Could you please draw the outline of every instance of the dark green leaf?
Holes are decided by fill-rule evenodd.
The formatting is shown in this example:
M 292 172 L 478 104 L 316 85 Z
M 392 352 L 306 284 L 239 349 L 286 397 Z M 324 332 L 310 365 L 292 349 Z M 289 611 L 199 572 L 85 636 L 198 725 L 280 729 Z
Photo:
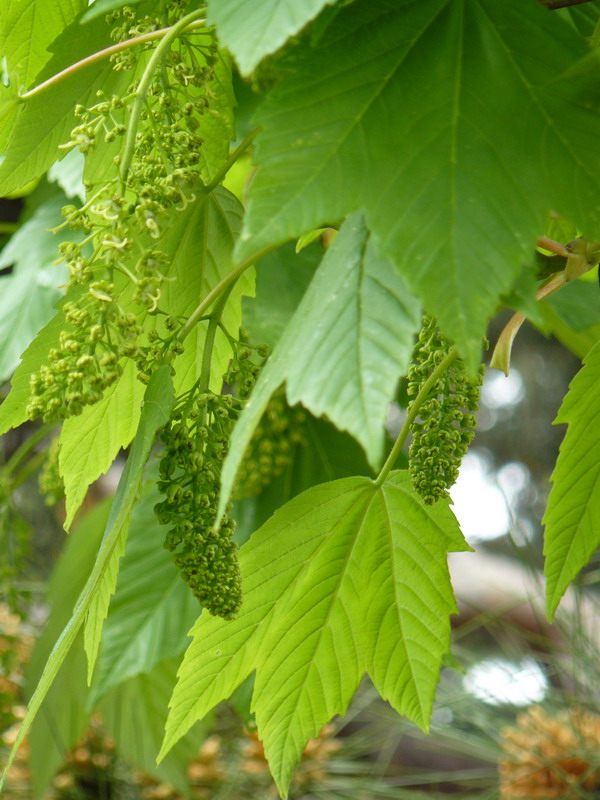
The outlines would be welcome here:
M 600 189 L 600 120 L 595 110 L 600 88 L 592 68 L 561 80 L 561 76 L 586 53 L 585 44 L 571 26 L 536 3 L 517 0 L 360 0 L 342 10 L 315 50 L 307 43 L 300 47 L 295 73 L 277 86 L 256 117 L 264 130 L 257 139 L 256 158 L 259 169 L 249 189 L 248 215 L 238 254 L 241 259 L 363 207 L 381 255 L 391 256 L 410 286 L 474 368 L 479 359 L 481 337 L 501 295 L 509 291 L 523 264 L 530 261 L 533 248 L 551 210 L 577 222 L 588 236 L 596 235 Z

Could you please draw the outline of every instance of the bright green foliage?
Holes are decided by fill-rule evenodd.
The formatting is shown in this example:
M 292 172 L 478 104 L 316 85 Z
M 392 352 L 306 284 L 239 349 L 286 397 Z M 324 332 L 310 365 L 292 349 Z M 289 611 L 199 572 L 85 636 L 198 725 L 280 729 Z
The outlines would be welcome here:
M 581 370 L 573 380 L 556 419 L 556 424 L 567 423 L 568 427 L 552 477 L 553 484 L 544 518 L 545 530 L 545 573 L 547 585 L 547 609 L 550 619 L 554 614 L 559 602 L 568 585 L 588 562 L 600 543 L 600 510 L 597 499 L 597 486 L 600 475 L 600 429 L 597 424 L 600 413 L 600 398 L 597 391 L 600 378 L 600 346 L 596 345 L 587 356 Z
M 316 244 L 295 254 L 293 245 L 290 242 L 261 259 L 256 266 L 256 296 L 243 299 L 243 323 L 252 341 L 263 342 L 273 350 L 290 321 L 319 264 L 323 254 L 323 249 Z
M 325 256 L 308 289 L 261 375 L 251 399 L 233 435 L 230 454 L 224 464 L 220 508 L 222 513 L 231 493 L 237 468 L 273 392 L 285 381 L 289 404 L 301 403 L 316 415 L 326 415 L 338 427 L 351 433 L 362 445 L 372 466 L 377 468 L 383 453 L 383 426 L 388 405 L 398 380 L 408 365 L 414 334 L 420 317 L 418 305 L 388 261 L 379 258 L 361 214 L 356 214 L 347 221 Z
M 423 324 L 408 373 L 407 393 L 413 400 L 408 410 L 409 415 L 421 392 L 427 389 L 427 393 L 418 407 L 418 419 L 411 424 L 412 437 L 409 452 L 409 468 L 414 489 L 421 495 L 427 504 L 431 504 L 444 497 L 457 480 L 461 461 L 466 453 L 475 433 L 476 419 L 473 413 L 478 409 L 479 391 L 485 369 L 482 365 L 477 379 L 473 381 L 467 377 L 464 362 L 456 355 L 443 373 L 429 387 L 428 383 L 436 369 L 451 355 L 451 343 L 440 334 L 435 319 L 424 318 Z
M 362 207 L 381 254 L 389 256 L 445 333 L 454 340 L 474 372 L 484 328 L 502 293 L 508 292 L 523 261 L 528 259 L 550 208 L 576 220 L 589 236 L 594 236 L 599 193 L 598 182 L 597 116 L 592 107 L 578 101 L 582 90 L 596 98 L 597 86 L 590 75 L 577 81 L 556 79 L 586 52 L 581 40 L 572 28 L 534 2 L 483 0 L 366 0 L 348 5 L 320 41 L 317 52 L 307 44 L 295 61 L 295 72 L 274 89 L 256 117 L 264 130 L 258 140 L 256 159 L 260 168 L 250 187 L 248 215 L 239 249 L 241 259 Z
M 66 504 L 65 528 L 68 529 L 85 496 L 90 484 L 107 471 L 121 448 L 128 446 L 134 437 L 139 423 L 144 387 L 136 378 L 133 364 L 129 363 L 124 369 L 121 379 L 107 392 L 101 401 L 94 405 L 86 407 L 78 418 L 66 420 L 60 434 L 59 468 L 65 484 Z
M 291 36 L 299 31 L 320 12 L 322 8 L 334 0 L 267 0 L 211 0 L 208 4 L 208 21 L 217 26 L 221 41 L 234 55 L 243 75 L 249 75 L 263 57 L 276 51 Z
M 227 624 L 203 614 L 193 630 L 194 640 L 185 655 L 171 707 L 163 753 L 198 719 L 229 694 L 256 668 L 253 706 L 272 772 L 283 795 L 294 765 L 307 742 L 335 713 L 343 713 L 366 670 L 384 699 L 422 726 L 427 727 L 442 655 L 449 649 L 449 614 L 456 611 L 444 557 L 447 551 L 467 548 L 446 503 L 427 509 L 411 490 L 407 473 L 397 472 L 380 489 L 366 478 L 349 478 L 315 487 L 283 506 L 244 546 L 239 554 L 246 600 L 237 619 Z
M 87 7 L 87 0 L 56 0 L 51 3 L 40 3 L 35 0 L 5 0 L 0 9 L 0 51 L 5 59 L 9 82 L 15 85 L 19 94 L 31 87 L 35 78 L 50 58 L 48 48 L 77 15 Z
M 0 376 L 13 385 L 0 407 L 0 434 L 37 416 L 54 422 L 69 527 L 90 485 L 130 446 L 108 521 L 92 525 L 57 569 L 51 622 L 31 668 L 34 691 L 18 745 L 44 699 L 62 741 L 71 744 L 97 702 L 114 730 L 127 718 L 120 746 L 151 772 L 176 667 L 201 600 L 204 606 L 175 688 L 164 751 L 255 671 L 254 712 L 271 766 L 282 793 L 304 745 L 332 715 L 344 712 L 364 672 L 396 709 L 426 728 L 441 660 L 449 645 L 449 614 L 455 611 L 445 553 L 466 548 L 444 496 L 471 437 L 482 340 L 491 317 L 504 302 L 587 358 L 558 417 L 569 425 L 545 519 L 549 614 L 598 544 L 596 433 L 600 323 L 596 285 L 574 280 L 564 244 L 578 237 L 577 252 L 597 251 L 600 176 L 597 55 L 588 49 L 600 23 L 598 1 L 553 12 L 532 0 L 227 0 L 95 1 L 0 1 L 0 192 L 26 195 L 20 230 L 0 219 L 0 269 L 15 268 L 0 280 Z M 11 493 L 41 462 L 49 430 L 33 419 L 32 436 L 2 470 L 3 538 L 16 520 Z M 185 791 L 184 766 L 198 737 L 194 734 L 154 773 Z M 32 736 L 38 796 L 59 762 L 55 751 L 41 766 L 46 723 L 39 721 Z M 408 365 L 424 312 L 440 329 L 422 333 L 415 366 Z M 551 273 L 560 293 L 540 304 L 540 280 Z M 147 731 L 142 750 L 132 751 L 136 722 Z M 165 536 L 187 585 L 161 544 Z M 400 433 L 392 446 L 385 435 L 399 421 Z M 401 453 L 413 425 L 409 456 Z M 45 482 L 57 485 L 55 463 Z
M 103 90 L 107 96 L 124 92 L 130 80 L 125 73 L 114 73 L 109 62 L 103 62 L 100 67 L 88 68 L 74 74 L 68 82 L 51 87 L 45 92 L 21 103 L 11 135 L 4 153 L 4 159 L 0 167 L 0 193 L 4 194 L 18 189 L 42 175 L 62 153 L 57 147 L 68 140 L 69 134 L 75 123 L 74 108 L 76 104 L 91 105 L 98 90 Z M 106 25 L 103 20 L 101 24 L 82 27 L 73 22 L 73 29 L 77 31 L 77 36 L 67 37 L 70 44 L 53 58 L 47 68 L 51 67 L 50 75 L 44 74 L 46 78 L 78 60 L 110 44 Z

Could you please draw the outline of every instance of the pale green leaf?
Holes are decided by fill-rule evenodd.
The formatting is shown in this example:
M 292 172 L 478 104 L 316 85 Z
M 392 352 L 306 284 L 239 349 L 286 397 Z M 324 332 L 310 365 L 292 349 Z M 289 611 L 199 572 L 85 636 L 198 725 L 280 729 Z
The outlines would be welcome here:
M 238 252 L 240 260 L 363 207 L 381 256 L 390 256 L 429 312 L 437 317 L 444 332 L 455 341 L 472 368 L 479 361 L 480 339 L 501 295 L 508 293 L 523 264 L 528 262 L 550 210 L 576 221 L 590 238 L 596 235 L 600 189 L 600 120 L 595 109 L 598 96 L 597 69 L 561 80 L 561 75 L 586 54 L 586 45 L 571 26 L 536 3 L 519 0 L 358 0 L 342 10 L 314 50 L 307 41 L 298 47 L 294 73 L 276 86 L 256 116 L 262 130 L 256 141 L 255 159 L 259 168 L 248 190 L 248 213 Z
M 85 190 L 82 180 L 84 165 L 84 155 L 75 147 L 60 161 L 55 162 L 49 169 L 47 177 L 50 182 L 56 182 L 69 198 L 77 198 L 83 203 L 85 199 Z
M 55 263 L 58 243 L 65 239 L 65 234 L 53 235 L 48 229 L 55 224 L 65 199 L 61 192 L 38 206 L 33 214 L 13 235 L 0 254 L 0 268 L 12 267 L 12 274 L 0 278 L 0 379 L 7 380 L 18 365 L 21 354 L 29 345 L 39 330 L 56 314 L 55 304 L 63 292 L 59 288 L 66 280 L 66 270 Z M 75 233 L 74 240 L 81 240 L 81 235 Z
M 96 0 L 93 4 L 81 18 L 81 23 L 86 23 L 99 16 L 105 15 L 114 10 L 119 9 L 126 5 L 131 6 L 137 5 L 142 0 Z
M 96 91 L 103 90 L 107 96 L 124 94 L 131 78 L 126 72 L 113 72 L 110 60 L 92 67 L 88 66 L 76 72 L 61 82 L 22 102 L 0 168 L 0 194 L 5 194 L 18 189 L 42 175 L 63 152 L 57 148 L 70 140 L 70 132 L 77 123 L 73 112 L 76 104 L 91 105 L 96 99 Z M 110 44 L 107 26 L 103 22 L 82 27 L 74 23 L 78 36 L 67 36 L 69 61 L 76 61 Z M 64 63 L 65 53 L 61 52 L 49 62 L 49 66 L 60 69 Z
M 48 48 L 59 35 L 87 5 L 87 0 L 54 0 L 48 3 L 37 0 L 4 0 L 0 6 L 0 52 L 6 60 L 6 67 L 10 81 L 15 84 L 19 93 L 30 87 L 34 79 L 51 57 Z
M 283 797 L 293 768 L 308 741 L 335 713 L 344 713 L 363 673 L 367 670 L 379 692 L 401 713 L 427 728 L 442 657 L 449 647 L 450 627 L 448 615 L 456 611 L 446 563 L 447 551 L 468 549 L 446 502 L 428 508 L 412 491 L 407 473 L 395 472 L 379 487 L 368 478 L 349 478 L 314 487 L 280 508 L 240 551 L 240 562 L 245 591 L 244 603 L 237 619 L 226 623 L 203 613 L 192 631 L 194 638 L 184 657 L 173 697 L 161 756 L 193 724 L 256 670 L 253 706 L 270 767 Z
M 600 396 L 597 389 L 600 384 L 600 345 L 598 342 L 585 358 L 583 367 L 572 381 L 555 422 L 569 424 L 551 479 L 553 483 L 544 519 L 545 531 L 544 545 L 547 606 L 548 615 L 551 619 L 568 585 L 587 563 L 600 544 L 600 504 L 598 500 L 598 487 L 600 483 Z
M 206 726 L 196 725 L 177 744 L 162 763 L 157 766 L 156 759 L 164 733 L 168 702 L 174 686 L 179 659 L 167 659 L 160 662 L 148 673 L 140 674 L 128 680 L 110 692 L 102 701 L 99 708 L 105 727 L 115 741 L 118 755 L 140 770 L 162 782 L 168 783 L 184 796 L 189 797 L 190 787 L 186 775 L 189 764 L 197 757 L 199 748 L 207 733 Z
M 291 36 L 298 32 L 309 22 L 316 17 L 323 8 L 335 0 L 211 0 L 208 4 L 208 22 L 216 26 L 220 41 L 233 53 L 242 74 L 249 75 L 263 57 L 276 51 Z
M 94 703 L 112 687 L 141 673 L 148 673 L 163 659 L 180 655 L 186 645 L 186 634 L 199 612 L 198 602 L 182 580 L 169 554 L 164 548 L 165 527 L 158 524 L 153 508 L 160 498 L 154 483 L 134 510 L 129 528 L 127 550 L 122 561 L 116 592 L 111 602 L 103 633 L 102 646 L 94 679 L 91 702 Z
M 169 254 L 172 264 L 166 276 L 176 279 L 165 283 L 160 306 L 175 316 L 188 317 L 205 297 L 232 269 L 232 251 L 242 223 L 243 208 L 235 196 L 221 186 L 207 196 L 202 194 L 183 214 L 178 214 L 158 243 L 160 249 Z M 207 327 L 207 322 L 199 322 L 185 340 L 185 352 L 174 361 L 175 372 L 174 383 L 177 395 L 190 387 L 199 379 Z M 237 337 L 241 323 L 241 311 L 242 295 L 254 295 L 254 271 L 250 268 L 238 281 L 229 297 L 222 316 L 222 323 L 232 336 Z M 224 373 L 231 358 L 231 347 L 224 333 L 218 330 L 211 365 L 211 388 L 220 393 Z
M 75 514 L 85 498 L 89 485 L 109 469 L 120 449 L 129 445 L 136 432 L 140 417 L 144 386 L 137 378 L 135 364 L 131 361 L 126 361 L 121 379 L 107 390 L 102 400 L 92 406 L 86 407 L 80 415 L 68 419 L 64 422 L 60 436 L 59 469 L 65 485 L 66 507 L 65 529 L 69 529 Z
M 154 440 L 156 430 L 168 420 L 174 401 L 169 369 L 165 366 L 160 368 L 153 374 L 146 390 L 140 424 L 115 496 L 98 555 L 91 573 L 78 599 L 71 618 L 58 639 L 54 647 L 31 699 L 17 738 L 12 748 L 0 783 L 1 787 L 17 752 L 77 635 L 85 621 L 96 594 L 100 593 L 107 609 L 110 595 L 115 588 L 105 581 L 106 571 L 112 567 L 113 553 L 132 510 L 142 472 Z M 92 660 L 97 642 L 91 641 L 88 650 L 88 659 Z
M 346 221 L 322 262 L 290 323 L 261 373 L 251 397 L 234 430 L 228 455 L 223 467 L 220 512 L 225 509 L 237 470 L 253 432 L 273 392 L 286 380 L 288 401 L 292 404 L 300 402 L 317 415 L 325 415 L 338 427 L 351 433 L 363 447 L 370 463 L 376 467 L 383 453 L 384 425 L 387 409 L 398 380 L 407 368 L 420 318 L 419 304 L 410 294 L 390 263 L 378 257 L 361 213 Z

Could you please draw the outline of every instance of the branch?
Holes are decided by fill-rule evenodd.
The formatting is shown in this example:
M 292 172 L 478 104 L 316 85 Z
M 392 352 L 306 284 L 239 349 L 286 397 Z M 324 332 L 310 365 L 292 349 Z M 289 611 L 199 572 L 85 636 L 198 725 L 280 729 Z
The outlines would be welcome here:
M 591 0 L 538 0 L 540 3 L 549 9 L 553 10 L 582 4 L 593 1 Z
M 116 44 L 94 53 L 64 69 L 37 86 L 19 96 L 19 100 L 27 100 L 41 93 L 84 68 L 107 58 L 113 54 L 137 45 L 161 38 L 171 31 L 171 27 L 161 29 L 150 32 Z M 198 20 L 189 25 L 188 31 L 204 25 L 204 20 Z

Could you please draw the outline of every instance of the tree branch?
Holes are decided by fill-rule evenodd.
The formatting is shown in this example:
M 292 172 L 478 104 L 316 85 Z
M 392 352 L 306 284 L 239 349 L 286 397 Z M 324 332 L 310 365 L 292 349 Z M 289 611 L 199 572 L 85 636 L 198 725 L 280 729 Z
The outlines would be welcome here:
M 541 4 L 548 8 L 552 10 L 578 5 L 593 1 L 591 0 L 538 0 Z

